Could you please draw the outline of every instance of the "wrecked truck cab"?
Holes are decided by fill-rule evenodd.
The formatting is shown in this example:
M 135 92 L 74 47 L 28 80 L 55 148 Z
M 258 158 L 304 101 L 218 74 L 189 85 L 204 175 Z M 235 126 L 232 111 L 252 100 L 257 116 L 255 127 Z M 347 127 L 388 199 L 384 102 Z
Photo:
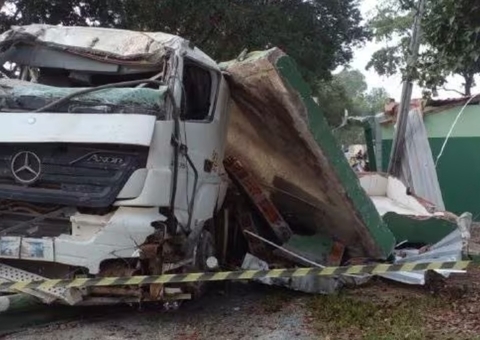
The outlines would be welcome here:
M 216 63 L 205 54 L 182 38 L 162 33 L 135 32 L 99 28 L 32 25 L 13 28 L 0 36 L 1 61 L 17 67 L 12 71 L 2 71 L 20 79 L 0 79 L 0 202 L 2 211 L 0 222 L 0 279 L 6 280 L 73 277 L 80 275 L 111 276 L 128 276 L 136 274 L 160 274 L 172 271 L 181 271 L 186 265 L 194 267 L 204 260 L 192 258 L 198 243 L 202 241 L 203 257 L 213 254 L 210 237 L 201 230 L 221 203 L 226 187 L 223 159 L 227 122 L 228 88 Z M 47 302 L 56 297 L 72 304 L 77 303 L 83 294 L 70 289 L 56 290 L 41 289 L 33 293 Z M 143 294 L 139 288 L 132 290 L 119 288 L 118 295 L 137 297 Z M 165 292 L 160 289 L 149 296 L 157 299 Z M 116 295 L 113 291 L 98 290 L 99 295 Z M 158 254 L 162 254 L 162 264 L 155 263 Z M 179 234 L 188 239 L 175 239 Z

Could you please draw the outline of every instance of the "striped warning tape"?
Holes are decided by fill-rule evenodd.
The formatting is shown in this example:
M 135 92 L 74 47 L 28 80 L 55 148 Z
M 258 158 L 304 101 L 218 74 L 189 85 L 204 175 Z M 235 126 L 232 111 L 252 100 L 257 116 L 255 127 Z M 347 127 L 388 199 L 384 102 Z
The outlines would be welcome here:
M 204 281 L 221 281 L 248 280 L 266 278 L 279 278 L 300 277 L 313 275 L 320 276 L 330 276 L 358 274 L 381 274 L 395 272 L 408 272 L 432 270 L 446 269 L 455 270 L 465 270 L 474 267 L 479 267 L 480 263 L 469 261 L 459 261 L 457 262 L 439 262 L 423 263 L 389 264 L 361 265 L 342 267 L 309 268 L 235 271 L 203 273 L 169 274 L 150 276 L 115 277 L 93 278 L 80 278 L 69 280 L 52 279 L 50 280 L 34 281 L 0 282 L 0 291 L 9 289 L 13 290 L 34 289 L 41 289 L 63 287 L 65 288 L 101 286 L 123 286 L 153 284 L 182 283 L 186 283 Z

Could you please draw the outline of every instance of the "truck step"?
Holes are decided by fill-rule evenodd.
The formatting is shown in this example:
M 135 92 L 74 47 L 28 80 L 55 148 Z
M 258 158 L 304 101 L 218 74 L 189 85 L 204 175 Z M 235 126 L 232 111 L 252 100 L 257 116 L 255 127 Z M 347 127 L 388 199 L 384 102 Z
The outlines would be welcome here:
M 74 288 L 65 288 L 61 287 L 51 288 L 45 287 L 47 288 L 23 289 L 18 289 L 20 292 L 34 296 L 38 298 L 47 304 L 49 304 L 57 300 L 61 300 L 71 305 L 73 305 L 82 300 L 81 292 Z M 42 281 L 48 278 L 26 271 L 4 264 L 0 264 L 0 282 Z M 0 291 L 0 293 L 17 293 L 10 291 Z

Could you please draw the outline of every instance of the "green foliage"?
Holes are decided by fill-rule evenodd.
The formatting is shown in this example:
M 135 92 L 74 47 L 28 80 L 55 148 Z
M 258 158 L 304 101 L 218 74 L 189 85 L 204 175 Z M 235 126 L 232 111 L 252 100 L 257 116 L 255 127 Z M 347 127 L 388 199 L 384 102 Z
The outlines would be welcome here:
M 366 144 L 365 137 L 364 128 L 359 126 L 352 125 L 348 125 L 343 128 L 332 131 L 339 145 L 346 146 L 360 144 Z
M 332 128 L 336 128 L 342 125 L 345 115 L 346 110 L 349 116 L 358 116 L 373 115 L 383 111 L 385 103 L 389 96 L 385 89 L 381 88 L 374 88 L 367 92 L 367 86 L 364 75 L 358 70 L 343 69 L 340 73 L 333 75 L 332 79 L 328 81 L 320 81 L 316 84 L 315 91 L 315 96 L 329 124 Z M 363 128 L 352 126 L 346 126 L 335 130 L 335 135 L 340 144 L 364 144 Z
M 333 76 L 330 81 L 319 81 L 315 89 L 316 98 L 324 110 L 326 118 L 330 125 L 335 127 L 340 125 L 345 114 L 346 109 L 350 116 L 359 116 L 372 115 L 383 111 L 385 103 L 389 96 L 385 89 L 381 88 L 374 88 L 367 92 L 367 86 L 364 75 L 360 71 L 344 69 L 339 73 Z
M 383 2 L 377 9 L 379 13 L 371 20 L 369 24 L 374 33 L 375 39 L 379 41 L 386 39 L 390 39 L 396 36 L 402 36 L 409 33 L 413 22 L 413 11 L 408 11 L 403 13 L 399 3 L 391 0 Z
M 429 47 L 429 52 L 425 55 L 423 65 L 423 82 L 431 87 L 437 84 L 443 84 L 446 74 L 458 74 L 463 76 L 465 80 L 464 87 L 466 95 L 470 95 L 470 91 L 474 83 L 474 75 L 480 73 L 480 20 L 480 0 L 440 0 L 436 1 L 430 0 L 423 23 L 424 38 Z
M 402 55 L 402 51 L 399 44 L 398 46 L 385 47 L 379 50 L 374 52 L 366 68 L 368 70 L 372 68 L 380 75 L 383 76 L 385 75 L 390 76 L 397 73 L 399 68 L 402 64 L 404 60 Z
M 345 114 L 345 110 L 351 109 L 351 99 L 347 96 L 345 88 L 334 78 L 329 81 L 319 81 L 315 90 L 315 96 L 330 126 L 335 127 L 340 125 Z
M 313 0 L 309 1 L 297 0 L 274 1 L 260 0 L 161 0 L 7 0 L 5 4 L 16 7 L 16 13 L 4 14 L 0 17 L 0 24 L 4 30 L 13 24 L 41 23 L 75 25 L 86 25 L 90 24 L 138 30 L 162 31 L 182 36 L 192 41 L 217 60 L 226 60 L 236 57 L 245 47 L 250 50 L 261 49 L 277 46 L 295 58 L 307 80 L 326 79 L 330 76 L 330 71 L 342 64 L 346 64 L 352 57 L 352 47 L 364 41 L 368 36 L 368 32 L 361 23 L 362 18 L 357 6 L 357 0 Z
M 385 105 L 387 100 L 390 99 L 390 96 L 384 88 L 373 88 L 366 94 L 364 102 L 367 104 L 367 109 L 364 111 L 370 114 L 377 114 L 384 111 Z
M 374 115 L 383 112 L 386 102 L 390 97 L 384 88 L 373 88 L 369 91 L 360 93 L 355 97 L 350 97 L 347 102 L 350 108 L 349 111 L 349 116 L 363 116 Z M 361 144 L 365 144 L 364 128 L 360 126 L 350 124 L 334 131 L 334 134 L 338 141 L 342 145 Z
M 403 2 L 399 0 L 388 0 L 380 2 L 376 9 L 376 15 L 370 20 L 368 24 L 377 42 L 384 42 L 385 46 L 379 50 L 373 53 L 371 59 L 367 65 L 367 69 L 373 68 L 379 75 L 383 75 L 390 76 L 396 73 L 401 69 L 405 67 L 405 57 L 407 53 L 409 45 L 409 36 L 413 23 L 414 11 L 410 10 L 405 11 Z
M 351 99 L 357 98 L 362 96 L 367 89 L 367 85 L 365 80 L 365 76 L 358 70 L 353 70 L 343 69 L 339 74 L 335 75 L 334 80 L 336 82 L 343 87 L 348 98 L 353 98 Z
M 478 19 L 480 15 L 480 0 L 427 0 L 425 14 L 422 20 L 423 39 L 421 53 L 418 61 L 413 70 L 407 71 L 421 86 L 435 91 L 437 87 L 445 85 L 447 76 L 454 74 L 461 75 L 465 80 L 463 94 L 470 95 L 471 88 L 475 85 L 474 76 L 480 72 L 480 23 Z M 408 53 L 409 40 L 417 1 L 389 0 L 381 3 L 377 9 L 375 17 L 368 23 L 377 41 L 385 42 L 385 47 L 375 52 L 366 68 L 373 68 L 378 74 L 390 76 L 398 72 L 406 73 L 405 64 Z

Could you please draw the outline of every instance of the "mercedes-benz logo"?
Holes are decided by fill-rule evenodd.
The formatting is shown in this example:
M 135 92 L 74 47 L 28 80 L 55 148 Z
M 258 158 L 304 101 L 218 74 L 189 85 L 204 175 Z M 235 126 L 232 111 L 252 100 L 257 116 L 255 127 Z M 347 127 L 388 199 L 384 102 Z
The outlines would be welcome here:
M 35 182 L 40 176 L 41 172 L 41 161 L 39 157 L 34 153 L 29 151 L 21 151 L 14 156 L 11 163 L 11 170 L 14 177 L 17 181 L 23 184 L 31 184 Z

